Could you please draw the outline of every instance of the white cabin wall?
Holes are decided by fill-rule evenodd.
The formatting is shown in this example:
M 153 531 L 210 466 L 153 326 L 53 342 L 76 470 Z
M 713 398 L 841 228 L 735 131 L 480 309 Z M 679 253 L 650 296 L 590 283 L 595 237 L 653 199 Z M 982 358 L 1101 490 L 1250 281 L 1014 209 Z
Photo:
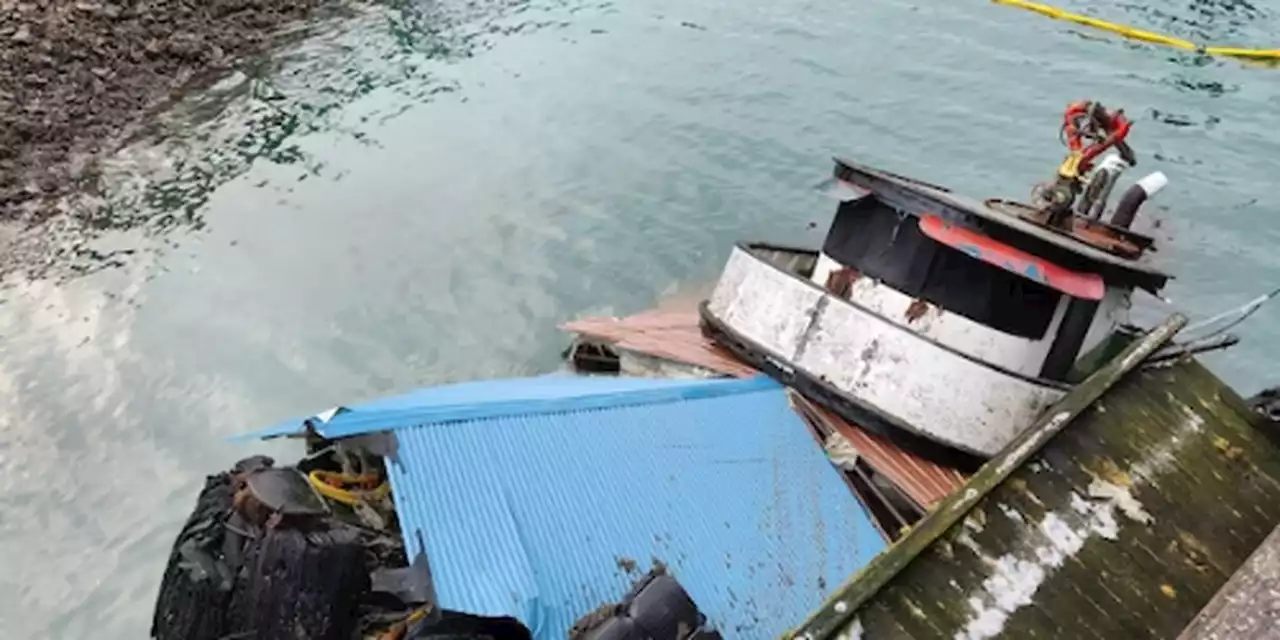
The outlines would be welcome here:
M 1031 339 L 1013 335 L 994 329 L 956 313 L 929 304 L 922 313 L 913 319 L 908 316 L 908 311 L 915 302 L 913 298 L 870 278 L 855 281 L 851 289 L 850 300 L 874 312 L 889 321 L 914 333 L 934 340 L 982 361 L 1032 377 L 1038 377 L 1067 306 L 1066 298 L 1060 302 L 1046 331 L 1040 339 Z
M 1031 339 L 1006 333 L 930 304 L 921 315 L 913 320 L 907 314 L 915 299 L 872 278 L 860 278 L 853 283 L 849 299 L 898 326 L 941 343 L 972 357 L 1032 377 L 1037 377 L 1049 352 L 1070 300 L 1063 296 L 1046 331 L 1039 339 Z M 824 287 L 829 273 L 844 266 L 824 253 L 819 256 L 811 281 Z
M 837 297 L 795 275 L 777 269 L 738 247 L 729 259 L 721 279 L 708 302 L 709 311 L 732 330 L 763 348 L 767 353 L 927 436 L 950 446 L 992 456 L 1032 422 L 1048 406 L 1061 397 L 1064 391 L 1003 372 L 924 340 L 919 335 Z

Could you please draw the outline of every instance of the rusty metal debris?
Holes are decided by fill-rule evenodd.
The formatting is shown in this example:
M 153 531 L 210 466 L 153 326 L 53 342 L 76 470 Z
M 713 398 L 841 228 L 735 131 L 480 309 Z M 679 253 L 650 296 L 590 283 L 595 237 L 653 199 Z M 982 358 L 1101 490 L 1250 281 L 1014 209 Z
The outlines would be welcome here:
M 825 284 L 826 288 L 834 295 L 843 299 L 848 299 L 851 294 L 853 284 L 861 277 L 861 273 L 857 270 L 849 267 L 843 267 L 833 271 L 829 274 Z
M 652 310 L 624 318 L 604 317 L 580 319 L 561 324 L 562 330 L 605 343 L 615 349 L 633 351 L 669 360 L 693 365 L 735 377 L 748 377 L 758 372 L 738 360 L 703 335 L 699 327 L 697 310 L 677 311 Z
M 914 322 L 923 316 L 929 310 L 931 305 L 927 302 L 921 299 L 914 299 L 905 312 L 905 317 L 909 324 Z
M 1153 245 L 1153 239 L 1131 231 L 1110 225 L 1102 221 L 1079 217 L 1073 217 L 1071 230 L 1056 230 L 1089 245 L 1121 257 L 1132 259 L 1140 257 L 1142 253 Z M 1019 202 L 1000 199 L 988 199 L 984 203 L 988 208 L 1044 225 L 1047 223 L 1047 212 Z
M 812 418 L 829 432 L 839 433 L 847 439 L 871 467 L 884 476 L 925 511 L 929 509 L 966 481 L 968 477 L 957 470 L 942 466 L 901 450 L 888 440 L 864 430 L 821 407 L 797 393 L 792 393 L 793 401 L 798 410 Z

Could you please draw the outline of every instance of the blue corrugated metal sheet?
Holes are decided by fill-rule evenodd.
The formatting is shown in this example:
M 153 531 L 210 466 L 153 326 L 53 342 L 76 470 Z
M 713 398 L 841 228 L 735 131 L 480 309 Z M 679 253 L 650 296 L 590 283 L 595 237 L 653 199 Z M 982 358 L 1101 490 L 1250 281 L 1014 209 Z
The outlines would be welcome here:
M 470 410 L 471 414 L 398 430 L 399 454 L 389 467 L 396 504 L 410 557 L 425 546 L 441 607 L 480 614 L 514 616 L 532 627 L 536 639 L 562 639 L 576 618 L 622 596 L 634 579 L 655 561 L 665 563 L 725 637 L 774 637 L 807 615 L 838 584 L 885 547 L 882 538 L 777 385 L 762 380 L 730 381 L 576 380 L 562 383 L 543 378 L 535 384 L 549 387 L 535 394 L 511 381 L 469 389 L 485 404 L 507 402 L 501 395 L 511 391 L 529 403 L 525 412 Z M 406 416 L 414 400 L 401 398 L 388 415 Z
M 304 420 L 312 420 L 319 434 L 328 438 L 340 438 L 378 431 L 439 422 L 498 417 L 560 410 L 615 406 L 621 403 L 645 403 L 738 392 L 755 388 L 769 388 L 778 386 L 766 376 L 757 376 L 745 382 L 718 380 L 690 380 L 560 374 L 551 374 L 537 377 L 472 381 L 419 389 L 402 395 L 342 407 L 338 415 L 322 418 L 318 415 L 289 419 L 262 430 L 239 435 L 235 439 L 279 437 L 301 433 Z

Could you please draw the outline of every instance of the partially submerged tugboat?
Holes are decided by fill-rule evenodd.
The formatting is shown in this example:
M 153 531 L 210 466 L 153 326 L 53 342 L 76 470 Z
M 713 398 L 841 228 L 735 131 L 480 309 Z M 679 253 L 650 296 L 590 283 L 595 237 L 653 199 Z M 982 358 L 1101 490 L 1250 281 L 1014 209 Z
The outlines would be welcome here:
M 1099 220 L 1106 201 L 1072 197 L 1068 204 L 1086 215 L 1064 214 L 1003 200 L 973 201 L 947 189 L 838 159 L 834 177 L 845 194 L 820 251 L 791 250 L 760 243 L 736 246 L 709 301 L 701 308 L 704 325 L 739 357 L 785 380 L 844 417 L 926 458 L 971 468 L 998 452 L 1050 405 L 1059 400 L 1083 374 L 1076 366 L 1081 355 L 1131 333 L 1126 316 L 1135 288 L 1157 293 L 1169 278 L 1146 260 L 1154 240 L 1129 229 L 1141 202 L 1167 182 L 1162 173 L 1153 173 L 1131 189 L 1144 197 L 1127 196 L 1108 221 Z M 1095 156 L 1124 138 L 1107 138 L 1081 151 Z M 1117 154 L 1107 167 L 1124 163 Z M 1100 178 L 1113 181 L 1111 169 Z
M 252 436 L 301 438 L 307 451 L 295 466 L 255 458 L 211 479 L 174 547 L 157 605 L 153 638 L 547 638 L 683 640 L 687 638 L 1164 637 L 1184 627 L 1280 520 L 1280 443 L 1275 424 L 1196 363 L 1191 353 L 1228 342 L 1173 341 L 1186 320 L 1177 315 L 1151 330 L 1130 325 L 1125 313 L 1135 290 L 1157 293 L 1170 277 L 1149 263 L 1153 240 L 1129 228 L 1141 204 L 1166 182 L 1159 172 L 1137 182 L 1106 215 L 1108 195 L 1132 158 L 1124 115 L 1091 103 L 1071 106 L 1064 121 L 1070 152 L 1054 181 L 1036 190 L 1033 204 L 969 200 L 943 187 L 839 160 L 833 180 L 840 205 L 821 249 L 801 250 L 756 243 L 735 248 L 714 291 L 699 309 L 568 323 L 578 338 L 567 355 L 578 370 L 619 376 L 567 375 L 449 385 L 294 419 Z

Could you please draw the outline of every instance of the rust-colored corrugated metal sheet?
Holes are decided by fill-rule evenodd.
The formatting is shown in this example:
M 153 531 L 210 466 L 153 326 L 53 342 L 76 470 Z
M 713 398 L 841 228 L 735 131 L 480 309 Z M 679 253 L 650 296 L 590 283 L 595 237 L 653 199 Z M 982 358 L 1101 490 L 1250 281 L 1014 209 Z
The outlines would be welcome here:
M 706 368 L 736 377 L 746 377 L 758 373 L 701 334 L 697 310 L 651 310 L 623 318 L 606 317 L 580 319 L 560 325 L 563 330 L 607 342 L 618 348 Z M 793 393 L 797 407 L 806 411 L 830 432 L 837 431 L 850 441 L 865 461 L 923 508 L 928 509 L 965 482 L 966 476 L 955 470 L 934 463 L 902 450 L 886 439 L 868 432 L 803 398 Z
M 797 393 L 792 392 L 793 401 L 797 408 L 818 421 L 829 432 L 837 432 L 847 439 L 870 466 L 883 475 L 915 502 L 927 510 L 966 482 L 967 476 L 956 470 L 942 466 L 902 450 L 881 436 L 865 431 Z
M 608 342 L 617 348 L 634 351 L 657 357 L 698 366 L 736 377 L 748 377 L 757 373 L 753 368 L 737 360 L 726 350 L 716 345 L 703 335 L 698 325 L 697 311 L 675 311 L 651 310 L 623 318 L 607 317 L 585 318 L 562 324 L 560 329 Z

